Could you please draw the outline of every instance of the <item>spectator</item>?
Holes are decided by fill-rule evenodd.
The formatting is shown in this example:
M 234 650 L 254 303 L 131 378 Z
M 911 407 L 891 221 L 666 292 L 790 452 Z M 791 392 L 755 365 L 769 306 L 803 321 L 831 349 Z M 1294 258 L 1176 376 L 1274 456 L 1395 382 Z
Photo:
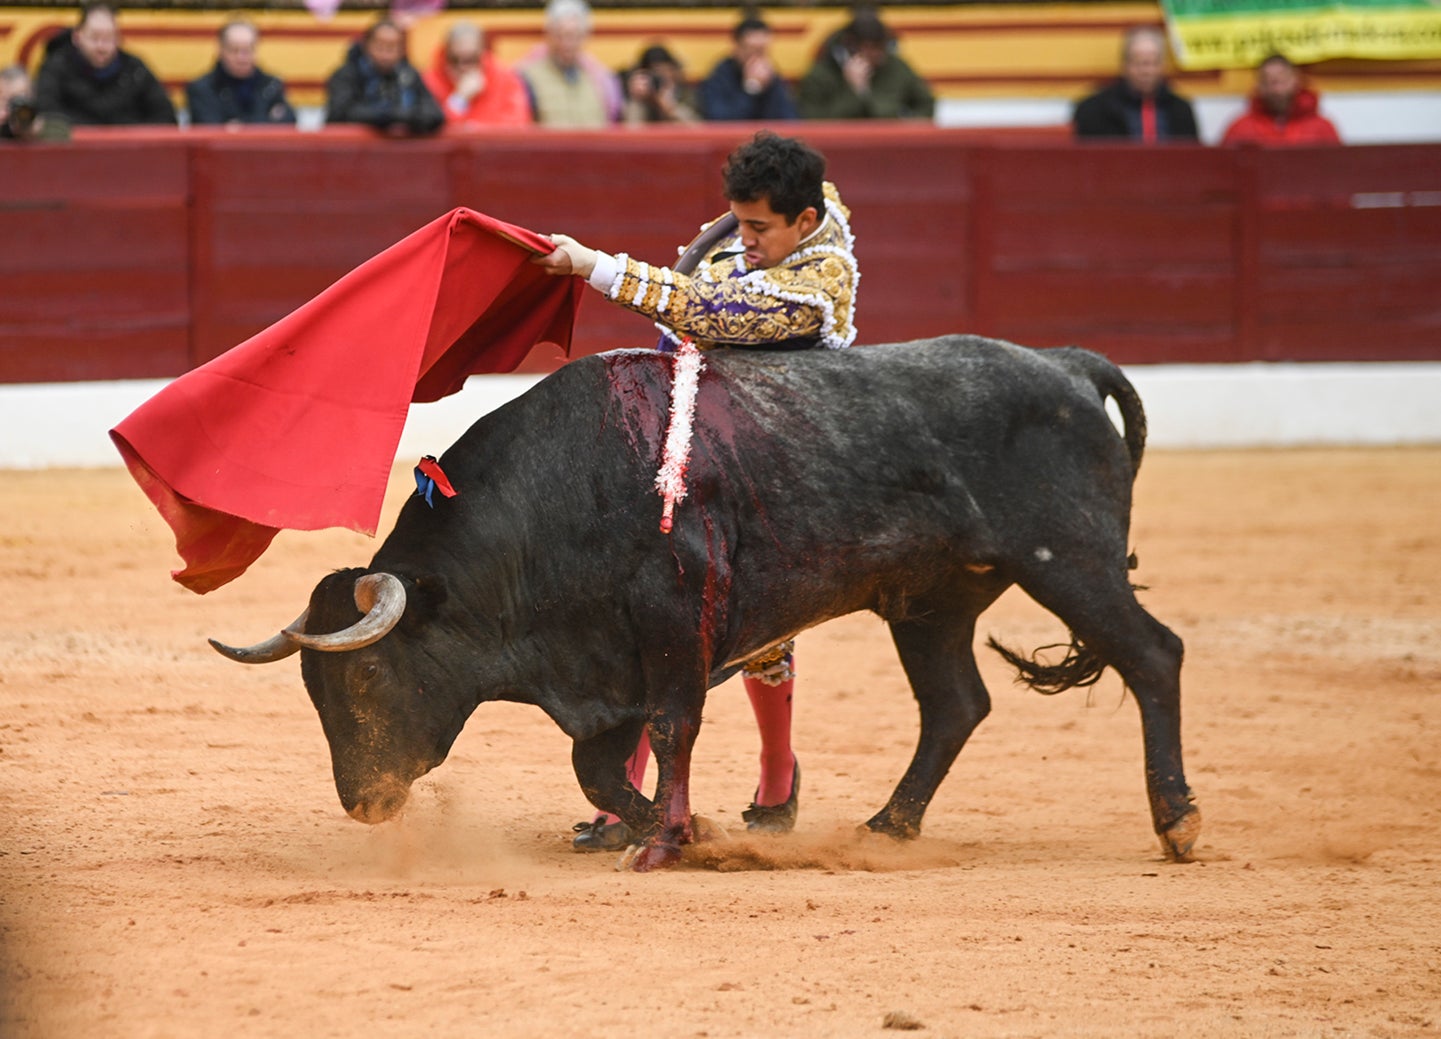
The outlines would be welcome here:
M 14 64 L 0 70 L 0 138 L 25 138 L 36 117 L 32 93 L 32 86 L 29 75 L 22 65 Z
M 473 127 L 491 125 L 529 125 L 533 120 L 529 99 L 524 84 L 519 75 L 490 54 L 482 28 L 472 22 L 461 20 L 451 26 L 423 78 L 432 95 L 442 104 L 447 125 L 454 127 Z
M 619 121 L 622 109 L 622 92 L 618 76 L 584 49 L 592 27 L 591 9 L 584 0 L 549 0 L 545 10 L 545 40 L 517 67 L 529 90 L 537 123 L 556 127 L 603 127 Z
M 623 121 L 630 125 L 672 122 L 691 123 L 699 120 L 681 65 L 668 49 L 660 45 L 651 45 L 643 51 L 636 67 L 627 74 L 625 81 L 626 98 L 623 111 Z
M 1166 43 L 1161 33 L 1152 27 L 1137 27 L 1126 31 L 1122 47 L 1122 75 L 1076 105 L 1073 114 L 1073 129 L 1077 138 L 1123 138 L 1150 143 L 1179 140 L 1194 141 L 1198 138 L 1196 119 L 1190 102 L 1171 91 L 1165 79 Z
M 761 18 L 751 15 L 742 19 L 733 30 L 733 53 L 719 62 L 700 86 L 698 92 L 701 116 L 710 121 L 776 121 L 798 119 L 798 113 L 788 87 L 770 58 L 771 29 Z
M 1332 123 L 1318 112 L 1318 94 L 1304 85 L 1300 70 L 1284 55 L 1274 54 L 1261 61 L 1256 74 L 1256 89 L 1250 101 L 1249 110 L 1229 126 L 1222 139 L 1222 145 L 1246 143 L 1268 145 L 1341 144 L 1340 136 Z
M 345 62 L 327 81 L 327 123 L 360 123 L 374 127 L 391 136 L 422 135 L 437 132 L 445 122 L 445 115 L 416 70 L 405 57 L 406 37 L 396 23 L 384 17 L 370 27 L 359 42 L 350 47 Z
M 0 69 L 0 113 L 7 112 L 11 99 L 31 97 L 32 85 L 29 74 L 21 64 L 14 64 Z
M 41 114 L 61 116 L 73 124 L 176 124 L 176 112 L 163 86 L 140 58 L 120 48 L 120 34 L 114 9 L 106 2 L 91 2 L 83 5 L 77 26 L 54 37 L 46 46 L 46 54 L 36 81 L 36 107 Z
M 260 30 L 247 20 L 232 20 L 220 29 L 218 36 L 218 56 L 215 66 L 207 73 L 188 84 L 186 90 L 191 125 L 294 124 L 296 115 L 286 98 L 284 84 L 277 78 L 262 71 L 255 62 Z
M 69 123 L 62 117 L 41 115 L 36 108 L 31 77 L 22 65 L 14 64 L 0 70 L 0 140 L 39 140 L 54 141 L 69 139 Z
M 932 118 L 936 102 L 928 84 L 896 52 L 896 38 L 872 10 L 857 11 L 851 22 L 827 39 L 811 68 L 798 84 L 800 114 L 807 119 Z
M 43 117 L 39 116 L 35 108 L 31 80 L 23 65 L 15 64 L 0 69 L 0 140 L 25 140 L 37 138 L 44 125 Z

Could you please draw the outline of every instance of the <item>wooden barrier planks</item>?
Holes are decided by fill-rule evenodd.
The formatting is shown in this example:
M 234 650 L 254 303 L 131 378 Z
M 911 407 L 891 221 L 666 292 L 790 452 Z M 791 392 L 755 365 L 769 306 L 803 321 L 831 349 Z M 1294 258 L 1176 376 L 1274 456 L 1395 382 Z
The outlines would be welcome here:
M 83 143 L 66 148 L 7 147 L 0 154 L 0 198 L 6 247 L 0 250 L 0 280 L 5 285 L 0 312 L 0 373 L 7 382 L 58 381 L 168 375 L 184 370 L 189 364 L 189 148 L 177 141 L 159 145 L 119 141 Z
M 1240 359 L 1244 351 L 1236 336 L 1236 188 L 1229 154 L 1188 145 L 1151 150 L 1106 145 L 989 149 L 979 161 L 976 204 L 982 216 L 978 231 L 977 324 L 990 332 L 1037 345 L 1079 344 L 1102 350 L 1122 362 L 1174 359 L 1224 361 Z
M 363 261 L 449 210 L 453 193 L 448 166 L 451 146 L 436 140 L 388 142 L 392 147 L 374 147 L 374 138 L 306 139 L 297 148 L 292 137 L 253 142 L 219 139 L 198 149 L 195 160 L 194 311 L 194 363 L 216 356 L 298 307 Z
M 1362 359 L 1416 360 L 1441 358 L 1441 165 L 1436 148 L 1399 145 L 1388 149 L 1322 147 L 1242 154 L 1239 160 L 1254 169 L 1254 190 L 1249 197 L 1258 227 L 1255 267 L 1257 313 L 1253 349 L 1265 359 L 1357 360 Z
M 951 331 L 977 331 L 1035 345 L 1075 343 L 1101 350 L 1122 363 L 1441 359 L 1441 147 L 1424 145 L 1266 150 L 1016 142 L 926 127 L 807 124 L 804 137 L 822 150 L 850 208 L 862 271 L 858 318 L 862 341 L 892 341 Z M 0 313 L 0 381 L 18 382 L 174 375 L 229 348 L 283 316 L 372 255 L 455 206 L 465 205 L 542 232 L 567 232 L 595 246 L 665 264 L 697 228 L 723 210 L 719 171 L 730 148 L 753 128 L 703 126 L 659 132 L 512 132 L 393 142 L 353 128 L 313 134 L 147 130 L 88 133 L 71 144 L 0 147 L 0 192 L 9 247 L 0 256 L 7 292 Z M 580 315 L 575 353 L 652 344 L 656 333 L 647 321 L 590 295 Z M 549 371 L 561 357 L 537 350 L 522 370 Z

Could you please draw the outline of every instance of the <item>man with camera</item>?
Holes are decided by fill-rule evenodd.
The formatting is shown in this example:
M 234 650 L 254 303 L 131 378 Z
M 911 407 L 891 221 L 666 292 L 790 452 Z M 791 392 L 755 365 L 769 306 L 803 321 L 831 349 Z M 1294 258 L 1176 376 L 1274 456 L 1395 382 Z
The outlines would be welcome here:
M 34 101 L 31 80 L 23 66 L 17 64 L 0 69 L 0 140 L 66 139 L 69 127 L 61 119 L 47 119 L 39 114 Z
M 625 100 L 623 108 L 623 122 L 630 125 L 654 123 L 696 123 L 700 118 L 689 98 L 689 93 L 679 61 L 666 47 L 657 44 L 645 47 L 635 68 L 626 75 L 624 80 Z
M 5 119 L 0 125 L 0 138 L 15 138 L 25 136 L 11 127 L 12 111 L 19 117 L 19 126 L 23 128 L 34 119 L 34 107 L 30 95 L 30 81 L 25 69 L 18 64 L 0 69 L 0 113 Z

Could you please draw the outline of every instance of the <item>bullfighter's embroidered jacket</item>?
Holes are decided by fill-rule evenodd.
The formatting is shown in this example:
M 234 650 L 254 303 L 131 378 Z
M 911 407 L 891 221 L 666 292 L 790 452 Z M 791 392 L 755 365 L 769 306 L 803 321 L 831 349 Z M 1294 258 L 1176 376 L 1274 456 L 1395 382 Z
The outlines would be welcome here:
M 820 225 L 780 264 L 767 269 L 748 268 L 737 231 L 714 245 L 689 276 L 621 254 L 609 257 L 604 254 L 590 283 L 620 305 L 653 319 L 662 333 L 662 348 L 676 346 L 681 336 L 690 335 L 702 350 L 722 346 L 819 346 L 832 349 L 847 348 L 855 339 L 854 310 L 859 276 L 848 212 L 833 184 L 825 182 L 826 214 Z

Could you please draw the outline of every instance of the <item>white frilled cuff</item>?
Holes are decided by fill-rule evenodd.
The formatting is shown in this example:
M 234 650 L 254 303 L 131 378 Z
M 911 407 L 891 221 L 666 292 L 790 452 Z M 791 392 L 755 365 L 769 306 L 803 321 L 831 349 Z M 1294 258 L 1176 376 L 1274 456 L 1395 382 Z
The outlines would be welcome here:
M 617 281 L 624 269 L 624 261 L 603 251 L 596 250 L 595 264 L 588 280 L 589 285 L 611 298 Z

